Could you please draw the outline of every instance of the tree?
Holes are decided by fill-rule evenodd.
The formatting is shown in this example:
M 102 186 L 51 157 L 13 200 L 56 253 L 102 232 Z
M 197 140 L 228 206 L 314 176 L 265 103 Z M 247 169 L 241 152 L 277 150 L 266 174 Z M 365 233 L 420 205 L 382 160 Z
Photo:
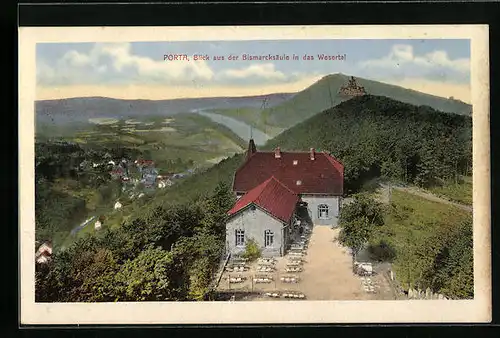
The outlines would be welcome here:
M 84 301 L 97 302 L 107 301 L 107 302 L 115 300 L 115 288 L 114 277 L 119 267 L 111 251 L 105 248 L 100 248 L 93 254 L 91 256 L 82 272 L 82 283 L 79 292 L 80 299 Z
M 139 254 L 135 259 L 127 261 L 116 275 L 115 282 L 116 282 L 117 300 L 124 301 L 157 301 L 176 300 L 184 298 L 179 286 L 178 276 L 184 274 L 176 267 L 173 254 L 160 248 L 148 248 Z M 187 285 L 190 282 L 182 280 Z
M 188 297 L 191 299 L 199 301 L 205 299 L 205 297 L 209 291 L 210 284 L 212 280 L 213 274 L 212 263 L 208 257 L 201 257 L 192 264 L 190 271 L 190 285 Z
M 370 222 L 366 216 L 353 220 L 349 222 L 345 222 L 341 223 L 341 230 L 338 239 L 341 244 L 347 246 L 353 250 L 353 254 L 355 255 L 362 249 L 365 244 L 370 238 L 373 232 L 373 226 Z
M 201 228 L 197 230 L 216 236 L 219 238 L 225 238 L 225 227 L 227 216 L 227 211 L 231 208 L 234 203 L 235 198 L 228 186 L 228 185 L 223 182 L 219 182 L 211 196 L 207 199 L 201 202 L 201 205 L 204 211 L 204 216 L 200 224 Z
M 384 224 L 382 205 L 368 196 L 363 194 L 359 194 L 354 197 L 353 203 L 344 206 L 339 217 L 339 224 L 341 228 L 338 239 L 340 243 L 351 248 L 355 256 L 370 239 L 375 228 Z
M 431 288 L 440 292 L 451 298 L 460 299 L 471 299 L 474 295 L 473 266 L 473 242 L 472 219 L 470 218 L 463 221 L 450 231 L 444 231 L 436 235 L 442 242 L 438 253 L 434 256 L 433 264 L 425 273 L 426 278 L 430 281 Z

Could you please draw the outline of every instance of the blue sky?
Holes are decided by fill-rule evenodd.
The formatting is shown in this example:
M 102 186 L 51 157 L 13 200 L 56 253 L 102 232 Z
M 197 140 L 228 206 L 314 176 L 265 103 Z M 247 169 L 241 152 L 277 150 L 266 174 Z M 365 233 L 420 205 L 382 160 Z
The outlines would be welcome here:
M 285 88 L 300 88 L 322 76 L 333 73 L 342 73 L 392 83 L 428 83 L 428 88 L 441 84 L 449 87 L 466 89 L 470 82 L 470 40 L 445 40 L 441 39 L 423 40 L 366 40 L 344 39 L 340 40 L 300 40 L 169 42 L 95 43 L 73 43 L 37 44 L 37 85 L 43 89 L 56 88 L 61 93 L 67 87 L 108 87 L 132 86 L 136 88 L 167 87 L 183 87 L 196 97 L 196 90 L 212 88 L 216 92 L 238 88 L 240 93 L 253 92 L 258 88 L 268 88 L 279 85 Z M 228 55 L 238 55 L 241 60 L 241 54 L 264 55 L 270 54 L 299 55 L 299 61 L 228 61 Z M 164 61 L 164 54 L 187 54 L 191 61 Z M 346 60 L 318 60 L 317 55 L 322 53 L 332 55 L 346 55 Z M 211 58 L 207 61 L 192 61 L 193 54 L 206 54 Z M 304 61 L 301 57 L 305 54 L 313 56 L 315 60 Z M 225 56 L 225 61 L 211 60 L 215 56 Z

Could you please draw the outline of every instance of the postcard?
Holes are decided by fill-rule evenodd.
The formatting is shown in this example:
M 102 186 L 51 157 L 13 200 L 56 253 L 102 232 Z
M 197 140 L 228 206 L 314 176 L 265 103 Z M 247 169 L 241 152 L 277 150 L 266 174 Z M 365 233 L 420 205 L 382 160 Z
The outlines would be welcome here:
M 488 26 L 481 25 L 425 26 L 282 26 L 194 27 L 102 27 L 20 28 L 20 147 L 20 303 L 22 324 L 179 324 L 424 323 L 487 322 L 491 320 L 489 104 Z

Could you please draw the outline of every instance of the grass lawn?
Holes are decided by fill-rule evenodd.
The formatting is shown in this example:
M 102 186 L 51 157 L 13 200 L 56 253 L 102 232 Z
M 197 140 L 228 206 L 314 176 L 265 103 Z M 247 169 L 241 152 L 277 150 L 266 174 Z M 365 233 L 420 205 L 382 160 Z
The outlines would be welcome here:
M 458 183 L 452 182 L 446 182 L 444 185 L 427 189 L 432 193 L 441 197 L 447 198 L 455 202 L 467 205 L 472 205 L 472 193 L 473 189 L 472 182 L 472 177 L 468 176 L 469 177 L 463 177 Z
M 394 250 L 396 256 L 393 262 L 393 270 L 396 274 L 398 281 L 404 286 L 408 286 L 408 283 L 417 284 L 423 272 L 434 261 L 429 261 L 427 253 L 435 249 L 431 243 L 439 234 L 454 230 L 459 223 L 467 218 L 471 218 L 472 214 L 454 206 L 432 201 L 404 192 L 393 190 L 392 195 L 392 206 L 387 207 L 384 225 L 378 228 L 370 244 L 376 247 L 383 243 Z

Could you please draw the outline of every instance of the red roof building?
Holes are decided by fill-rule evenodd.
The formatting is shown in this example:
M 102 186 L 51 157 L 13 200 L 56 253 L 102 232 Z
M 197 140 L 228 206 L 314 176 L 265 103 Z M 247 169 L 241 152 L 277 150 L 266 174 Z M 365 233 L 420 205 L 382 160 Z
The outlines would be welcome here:
M 298 195 L 281 183 L 273 176 L 251 190 L 239 199 L 228 213 L 231 216 L 252 205 L 254 205 L 262 209 L 272 216 L 286 223 L 288 223 L 293 215 L 299 198 Z
M 147 166 L 154 165 L 154 161 L 153 160 L 149 160 L 139 159 L 134 162 L 138 165 Z
M 343 192 L 344 170 L 343 164 L 326 152 L 317 152 L 312 148 L 307 152 L 282 152 L 279 148 L 271 152 L 258 152 L 254 142 L 250 139 L 246 160 L 235 173 L 233 187 L 238 199 L 234 205 L 227 213 L 229 217 L 226 224 L 226 247 L 234 256 L 243 253 L 248 239 L 253 239 L 262 250 L 262 255 L 268 256 L 283 255 L 286 251 L 292 237 L 299 232 L 303 222 L 294 222 L 302 218 L 306 224 L 337 226 Z
M 261 152 L 256 150 L 251 139 L 245 163 L 236 171 L 233 184 L 233 191 L 239 194 L 243 194 L 252 189 L 272 176 L 281 182 L 290 189 L 299 194 L 312 194 L 343 195 L 344 166 L 337 160 L 329 154 L 324 152 L 317 153 L 312 147 L 309 152 L 283 152 L 278 148 L 273 152 Z

